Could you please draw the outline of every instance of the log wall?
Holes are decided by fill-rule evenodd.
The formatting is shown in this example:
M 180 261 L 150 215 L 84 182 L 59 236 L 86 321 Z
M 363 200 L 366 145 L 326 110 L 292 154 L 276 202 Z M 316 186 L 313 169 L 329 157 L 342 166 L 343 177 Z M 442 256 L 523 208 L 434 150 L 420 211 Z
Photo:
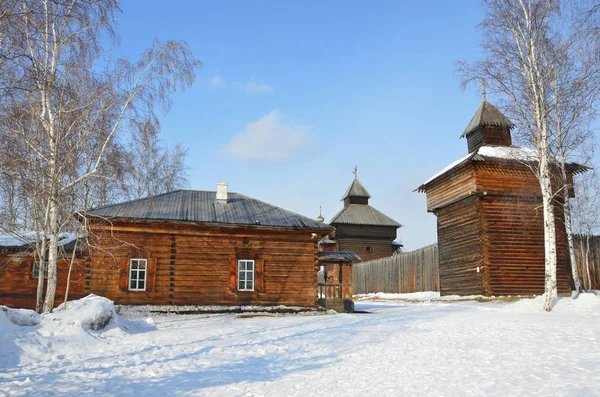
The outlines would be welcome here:
M 479 294 L 490 295 L 541 294 L 544 290 L 544 273 L 545 261 L 543 216 L 539 183 L 530 168 L 514 161 L 474 162 L 473 181 L 465 182 L 468 186 L 476 185 L 476 189 L 471 190 L 468 199 L 456 193 L 446 193 L 447 197 L 456 197 L 454 202 L 434 210 L 438 218 L 438 238 L 440 254 L 440 282 L 442 295 L 455 294 L 464 295 Z M 558 270 L 557 271 L 559 292 L 565 294 L 571 290 L 571 278 L 567 250 L 561 198 L 555 201 Z M 453 192 L 466 191 L 456 187 L 453 181 L 464 180 L 465 171 L 458 170 L 450 173 L 438 189 L 446 187 Z M 436 191 L 434 201 L 440 202 L 441 193 Z
M 0 305 L 5 305 L 11 307 L 20 308 L 35 309 L 38 278 L 34 278 L 32 272 L 34 259 L 30 253 L 20 253 L 16 252 L 10 253 L 5 252 L 0 254 Z M 69 299 L 77 299 L 86 295 L 85 288 L 85 259 L 78 258 L 73 266 L 71 277 L 71 283 L 69 293 Z M 55 306 L 63 302 L 65 293 L 68 270 L 71 258 L 59 258 L 57 264 L 57 287 L 55 301 Z
M 485 145 L 502 146 L 511 146 L 512 142 L 510 130 L 505 127 L 502 127 L 490 125 L 485 125 L 472 132 L 467 137 L 468 149 L 470 153 Z
M 214 305 L 282 305 L 315 307 L 317 298 L 317 242 L 319 237 L 313 239 L 309 230 L 272 230 L 257 228 L 230 228 L 206 226 L 184 226 L 141 224 L 120 224 L 95 228 L 90 251 L 91 261 L 88 284 L 88 291 L 113 299 L 117 304 Z M 154 286 L 151 291 L 130 291 L 118 285 L 122 266 L 127 266 L 129 259 L 136 257 L 155 259 Z M 254 259 L 256 268 L 255 292 L 237 291 L 237 259 Z
M 542 294 L 544 290 L 544 278 L 545 260 L 543 216 L 540 199 L 488 195 L 481 198 L 481 209 L 483 222 L 484 264 L 486 270 L 485 289 L 488 295 Z M 560 203 L 556 215 L 557 256 L 558 260 L 557 277 L 559 292 L 566 294 L 571 291 L 571 280 L 563 218 Z
M 441 295 L 476 295 L 485 293 L 483 283 L 484 274 L 483 263 L 481 217 L 479 201 L 475 195 L 446 207 L 436 213 L 438 221 L 439 269 Z
M 530 169 L 523 165 L 517 163 L 513 163 L 508 166 L 505 164 L 486 162 L 476 164 L 477 193 L 478 192 L 485 192 L 490 195 L 495 194 L 500 194 L 510 196 L 530 197 L 532 196 L 536 197 L 540 195 L 540 186 L 538 180 Z
M 389 256 L 392 254 L 392 245 L 390 240 L 386 240 L 371 238 L 338 238 L 338 251 L 353 252 L 357 254 L 363 261 L 376 259 Z M 370 252 L 367 251 L 367 247 L 370 247 Z
M 341 251 L 354 252 L 364 261 L 390 256 L 393 252 L 392 242 L 396 237 L 397 228 L 388 226 L 352 225 L 336 224 L 337 251 Z M 366 250 L 369 246 L 370 251 Z
M 434 213 L 436 210 L 469 196 L 476 190 L 476 182 L 473 165 L 470 162 L 459 167 L 455 170 L 441 177 L 431 186 L 427 190 L 427 210 Z

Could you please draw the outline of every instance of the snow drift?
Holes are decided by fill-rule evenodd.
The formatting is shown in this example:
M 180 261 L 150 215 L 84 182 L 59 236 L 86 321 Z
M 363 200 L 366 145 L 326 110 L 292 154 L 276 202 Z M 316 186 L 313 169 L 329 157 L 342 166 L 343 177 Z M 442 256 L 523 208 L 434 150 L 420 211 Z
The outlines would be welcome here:
M 97 331 L 105 328 L 113 320 L 116 326 L 118 323 L 118 317 L 115 311 L 113 302 L 106 298 L 91 294 L 81 299 L 67 303 L 66 310 L 63 303 L 51 313 L 44 316 L 45 322 L 54 321 L 62 322 L 66 325 L 76 325 L 85 330 L 92 330 Z
M 39 315 L 33 310 L 9 308 L 5 306 L 0 306 L 0 335 L 8 337 L 18 331 L 19 327 L 36 327 L 28 331 L 35 330 L 38 334 L 59 337 L 68 335 L 71 337 L 91 331 L 99 331 L 106 332 L 114 329 L 113 334 L 117 334 L 121 331 L 130 332 L 146 331 L 155 329 L 152 319 L 148 319 L 140 321 L 131 321 L 120 317 L 116 312 L 113 302 L 109 299 L 91 294 L 81 299 L 68 302 L 66 307 L 62 304 L 50 313 Z
M 13 324 L 19 326 L 29 326 L 38 325 L 41 321 L 41 316 L 34 311 L 25 309 L 15 309 L 9 308 L 5 306 L 0 306 L 0 316 L 9 321 Z
M 555 312 L 567 314 L 577 314 L 596 313 L 600 312 L 600 296 L 598 296 L 593 293 L 582 293 L 576 298 L 559 298 L 554 300 L 553 308 L 551 313 Z M 544 294 L 531 299 L 522 299 L 506 306 L 505 310 L 509 311 L 522 313 L 531 312 L 544 312 Z

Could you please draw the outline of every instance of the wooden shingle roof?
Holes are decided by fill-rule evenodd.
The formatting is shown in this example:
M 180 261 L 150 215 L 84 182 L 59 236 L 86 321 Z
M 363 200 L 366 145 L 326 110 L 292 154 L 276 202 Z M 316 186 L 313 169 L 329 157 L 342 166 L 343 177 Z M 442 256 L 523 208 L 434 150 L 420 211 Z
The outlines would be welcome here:
M 332 262 L 360 262 L 361 258 L 357 254 L 353 252 L 343 251 L 323 251 L 318 253 L 318 259 L 319 263 Z
M 341 200 L 343 200 L 342 201 L 348 197 L 362 197 L 371 198 L 371 196 L 364 186 L 355 178 L 345 193 Z
M 393 226 L 398 228 L 402 226 L 401 224 L 369 205 L 359 204 L 349 204 L 334 216 L 329 223 L 332 225 L 339 224 L 365 225 L 376 226 Z
M 177 190 L 171 192 L 136 200 L 102 207 L 90 210 L 87 215 L 106 218 L 122 218 L 146 220 L 183 221 L 214 224 L 266 226 L 268 227 L 291 228 L 332 229 L 328 225 L 298 214 L 238 193 L 229 192 L 227 203 L 217 202 L 215 191 Z
M 502 127 L 513 128 L 514 124 L 498 109 L 486 100 L 483 100 L 473 117 L 465 129 L 461 137 L 461 139 L 478 128 L 485 125 L 489 125 Z

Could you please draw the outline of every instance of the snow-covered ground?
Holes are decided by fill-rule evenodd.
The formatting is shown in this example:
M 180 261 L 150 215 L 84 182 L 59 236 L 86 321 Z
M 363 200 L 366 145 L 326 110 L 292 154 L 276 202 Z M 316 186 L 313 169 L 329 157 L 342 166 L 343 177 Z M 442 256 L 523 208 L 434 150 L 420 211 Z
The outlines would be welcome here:
M 371 314 L 238 316 L 234 314 L 140 316 L 136 318 L 116 316 L 110 303 L 97 297 L 77 302 L 66 310 L 39 317 L 26 311 L 0 310 L 0 395 L 34 396 L 107 395 L 177 396 L 182 395 L 225 396 L 506 396 L 599 396 L 600 390 L 600 297 L 585 293 L 576 300 L 561 299 L 552 313 L 543 313 L 541 299 L 510 302 L 439 301 L 434 293 L 412 296 L 412 301 L 383 299 L 357 301 L 356 308 Z M 92 331 L 108 317 L 113 317 L 104 330 Z

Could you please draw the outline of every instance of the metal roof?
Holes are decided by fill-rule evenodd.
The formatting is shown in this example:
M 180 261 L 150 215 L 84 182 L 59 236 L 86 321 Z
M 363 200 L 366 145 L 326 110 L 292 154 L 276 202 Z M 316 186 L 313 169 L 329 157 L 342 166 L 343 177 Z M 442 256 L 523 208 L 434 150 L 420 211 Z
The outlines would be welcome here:
M 371 198 L 371 196 L 363 185 L 355 178 L 345 193 L 341 200 L 343 200 L 347 198 L 348 197 L 362 197 Z
M 331 251 L 333 252 L 318 252 L 318 262 L 357 262 L 361 261 L 361 258 L 353 252 Z
M 481 126 L 486 125 L 498 126 L 502 127 L 513 128 L 514 124 L 503 114 L 495 107 L 484 99 L 461 136 L 461 139 Z
M 94 216 L 112 218 L 125 218 L 149 220 L 164 220 L 237 225 L 248 225 L 292 228 L 332 229 L 328 225 L 309 218 L 238 193 L 229 192 L 227 203 L 216 202 L 216 191 L 177 190 L 171 192 L 127 202 L 102 207 L 90 210 L 88 214 Z
M 359 204 L 349 204 L 334 216 L 329 223 L 333 225 L 338 224 L 370 225 L 375 226 L 394 226 L 397 228 L 401 227 L 402 225 L 386 215 L 369 205 Z

